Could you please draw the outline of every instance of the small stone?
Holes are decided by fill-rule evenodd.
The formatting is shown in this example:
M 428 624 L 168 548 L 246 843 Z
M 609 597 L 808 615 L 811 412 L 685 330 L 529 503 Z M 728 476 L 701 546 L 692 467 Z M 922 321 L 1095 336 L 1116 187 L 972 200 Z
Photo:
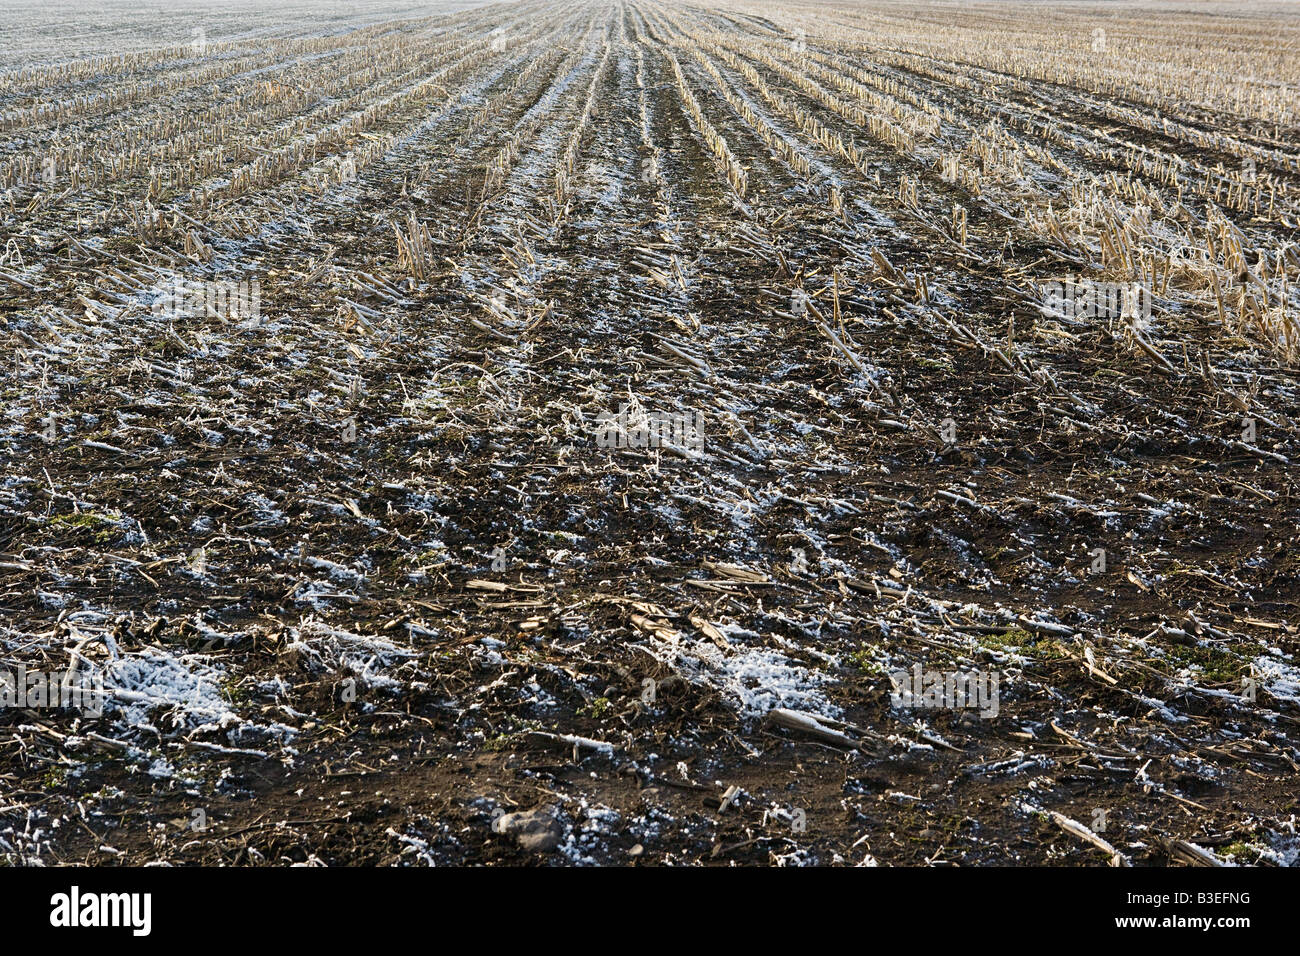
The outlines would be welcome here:
M 520 848 L 530 852 L 548 852 L 554 850 L 559 844 L 563 835 L 563 828 L 550 808 L 506 814 L 498 819 L 496 829 L 498 833 L 514 837 Z

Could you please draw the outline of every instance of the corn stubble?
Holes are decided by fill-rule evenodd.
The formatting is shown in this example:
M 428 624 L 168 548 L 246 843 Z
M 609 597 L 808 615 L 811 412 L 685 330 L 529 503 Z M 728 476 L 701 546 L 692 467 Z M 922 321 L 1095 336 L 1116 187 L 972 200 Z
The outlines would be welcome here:
M 1300 588 L 1293 548 L 1300 397 L 1300 26 L 1271 3 L 994 3 L 585 0 L 391 9 L 291 2 L 147 45 L 129 13 L 67 46 L 20 22 L 0 65 L 0 652 L 32 669 L 100 668 L 121 684 L 121 699 L 96 720 L 45 710 L 0 710 L 0 780 L 50 780 L 0 801 L 0 861 L 526 863 L 531 854 L 492 827 L 493 813 L 545 805 L 568 834 L 568 862 L 947 864 L 1293 863 Z M 999 716 L 899 707 L 890 676 L 914 667 L 998 670 Z M 1047 306 L 1046 288 L 1140 287 L 1150 312 L 1062 312 Z M 163 290 L 260 283 L 257 315 L 202 299 L 162 309 Z M 198 806 L 216 823 L 200 839 L 180 825 Z M 598 446 L 597 421 L 624 430 Z

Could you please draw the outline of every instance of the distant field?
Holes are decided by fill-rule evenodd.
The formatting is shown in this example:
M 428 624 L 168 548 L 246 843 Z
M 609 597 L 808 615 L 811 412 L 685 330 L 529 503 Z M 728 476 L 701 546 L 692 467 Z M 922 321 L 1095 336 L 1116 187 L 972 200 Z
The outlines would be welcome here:
M 396 3 L 389 0 L 277 0 L 271 4 L 262 0 L 155 0 L 149 4 L 134 0 L 97 0 L 93 2 L 65 2 L 46 0 L 0 1 L 0 69 L 12 70 L 35 65 L 69 62 L 79 58 L 110 56 L 188 45 L 201 30 L 226 42 L 249 44 L 310 35 L 342 35 L 366 24 L 388 23 L 395 27 L 401 22 L 468 9 L 478 5 L 475 0 Z
M 1300 443 L 1300 22 L 1294 4 L 826 2 L 303 3 L 3 5 L 0 25 L 0 669 L 101 682 L 103 713 L 58 709 L 30 694 L 0 707 L 0 861 L 15 863 L 1021 865 L 1294 864 L 1300 690 L 1296 464 Z M 544 813 L 531 838 L 513 813 Z

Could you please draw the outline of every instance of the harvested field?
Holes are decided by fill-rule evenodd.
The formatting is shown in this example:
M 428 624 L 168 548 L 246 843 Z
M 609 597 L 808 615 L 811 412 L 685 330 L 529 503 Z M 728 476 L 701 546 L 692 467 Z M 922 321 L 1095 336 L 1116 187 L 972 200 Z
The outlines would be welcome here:
M 16 679 L 0 689 L 0 861 L 16 864 L 437 865 L 1294 865 L 1300 746 L 1300 559 L 1296 555 L 1300 385 L 1300 21 L 1287 3 L 986 3 L 594 0 L 413 4 L 238 3 L 150 22 L 134 7 L 98 4 L 86 17 L 19 4 L 0 30 L 0 670 L 102 685 L 102 707 L 58 708 Z

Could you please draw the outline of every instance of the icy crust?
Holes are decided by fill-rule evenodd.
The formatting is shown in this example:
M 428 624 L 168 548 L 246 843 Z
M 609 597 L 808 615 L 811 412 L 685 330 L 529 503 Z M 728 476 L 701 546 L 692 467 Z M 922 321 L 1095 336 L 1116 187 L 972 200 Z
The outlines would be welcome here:
M 161 648 L 148 648 L 125 655 L 108 663 L 104 669 L 106 709 L 116 713 L 123 729 L 138 729 L 152 725 L 150 715 L 160 710 L 167 730 L 188 730 L 193 731 L 224 730 L 242 722 L 220 691 L 225 674 L 202 654 L 176 654 Z
M 801 710 L 828 717 L 838 717 L 842 711 L 825 696 L 832 682 L 825 674 L 794 662 L 777 650 L 754 645 L 761 635 L 734 624 L 725 624 L 717 628 L 729 639 L 727 651 L 707 639 L 675 632 L 664 638 L 658 630 L 650 637 L 650 648 L 655 658 L 692 681 L 717 690 L 728 704 L 744 718 L 760 718 L 775 708 Z

